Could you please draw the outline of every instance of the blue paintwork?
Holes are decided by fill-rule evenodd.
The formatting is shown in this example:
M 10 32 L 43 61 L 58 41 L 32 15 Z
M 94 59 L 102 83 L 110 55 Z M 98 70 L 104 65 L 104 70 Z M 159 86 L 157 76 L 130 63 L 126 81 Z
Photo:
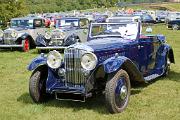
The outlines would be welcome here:
M 118 97 L 120 95 L 121 89 L 124 84 L 125 86 L 125 80 L 123 79 L 126 79 L 122 77 L 118 80 L 117 85 L 115 91 L 115 93 Z
M 86 50 L 90 52 L 92 52 L 97 56 L 98 62 L 96 68 L 89 72 L 92 74 L 99 66 L 103 66 L 105 73 L 110 73 L 117 72 L 122 66 L 126 61 L 130 61 L 131 65 L 132 65 L 140 71 L 136 71 L 132 68 L 135 73 L 142 77 L 142 80 L 145 81 L 143 78 L 149 76 L 153 74 L 158 74 L 160 77 L 165 71 L 166 55 L 171 49 L 171 47 L 167 44 L 166 43 L 165 36 L 161 35 L 140 35 L 140 26 L 139 28 L 139 32 L 136 39 L 135 40 L 125 39 L 117 37 L 93 38 L 95 39 L 90 38 L 87 43 L 80 43 L 70 46 L 69 47 L 77 48 Z M 48 67 L 48 76 L 46 85 L 46 89 L 48 93 L 52 93 L 54 91 L 66 91 L 85 94 L 90 91 L 86 91 L 86 86 L 80 86 L 75 88 L 73 87 L 69 87 L 69 85 L 64 85 L 64 83 L 62 82 L 64 78 L 58 76 L 57 71 L 52 69 Z M 33 70 L 39 66 L 39 65 L 46 64 L 46 58 L 44 57 L 39 56 L 38 58 L 35 58 L 28 68 L 29 70 Z M 117 52 L 119 56 L 114 56 Z M 65 68 L 62 65 L 61 68 Z M 87 80 L 89 79 L 88 77 Z
M 47 65 L 47 58 L 42 56 L 41 54 L 40 56 L 39 56 L 32 60 L 32 62 L 28 65 L 27 69 L 31 71 L 36 69 L 37 68 L 42 65 Z
M 111 73 L 117 71 L 121 66 L 128 58 L 123 56 L 120 57 L 119 55 L 119 57 L 115 58 L 117 57 L 112 57 L 103 62 L 104 70 L 106 73 Z
M 35 44 L 38 46 L 47 46 L 46 40 L 44 36 L 42 35 L 38 35 L 35 41 Z

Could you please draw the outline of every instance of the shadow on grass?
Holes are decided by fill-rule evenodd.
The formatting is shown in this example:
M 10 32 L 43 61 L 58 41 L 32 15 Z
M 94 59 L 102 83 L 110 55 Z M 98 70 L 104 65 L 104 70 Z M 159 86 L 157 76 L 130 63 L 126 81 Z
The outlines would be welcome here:
M 95 95 L 97 96 L 87 99 L 87 101 L 86 102 L 82 102 L 66 101 L 60 101 L 53 99 L 50 100 L 46 103 L 41 104 L 44 106 L 56 107 L 59 108 L 69 108 L 73 109 L 74 112 L 78 112 L 78 111 L 86 109 L 96 111 L 101 114 L 109 114 L 105 106 L 105 100 L 104 95 Z M 162 79 L 168 78 L 168 79 L 173 81 L 180 82 L 180 73 L 173 71 L 171 71 L 169 75 L 166 77 L 161 77 L 154 80 L 148 83 L 139 84 L 135 86 L 132 87 L 131 91 L 131 95 L 135 95 L 140 93 L 143 89 L 144 88 L 149 86 L 159 80 L 164 80 Z M 19 98 L 18 96 L 17 101 L 27 104 L 35 104 L 32 100 L 28 93 L 23 93 Z
M 177 82 L 180 82 L 180 73 L 179 73 L 175 71 L 170 71 L 170 73 L 167 77 L 169 80 Z
M 98 96 L 87 99 L 87 101 L 86 102 L 82 102 L 68 101 L 60 101 L 55 99 L 55 98 L 48 101 L 49 102 L 43 103 L 41 104 L 46 107 L 51 106 L 49 107 L 65 108 L 69 108 L 73 109 L 74 112 L 78 112 L 78 111 L 86 109 L 95 111 L 101 114 L 108 114 L 110 113 L 106 110 L 105 103 L 104 99 L 105 99 L 103 95 L 98 95 Z M 35 104 L 32 100 L 28 93 L 25 93 L 23 94 L 19 97 L 17 99 L 18 102 L 21 102 L 27 104 Z

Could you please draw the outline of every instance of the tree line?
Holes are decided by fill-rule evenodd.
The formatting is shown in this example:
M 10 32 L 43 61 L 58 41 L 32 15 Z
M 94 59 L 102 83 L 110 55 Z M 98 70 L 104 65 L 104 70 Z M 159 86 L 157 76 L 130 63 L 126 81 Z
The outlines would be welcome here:
M 138 1 L 145 2 L 155 2 L 159 1 L 163 2 L 168 0 L 0 0 L 0 25 L 2 25 L 2 23 L 5 23 L 11 19 L 11 18 L 23 16 L 28 14 L 29 13 L 44 13 L 51 12 L 49 13 L 62 11 L 79 10 L 90 9 L 104 7 L 112 7 L 118 5 L 117 3 L 122 2 L 137 3 Z

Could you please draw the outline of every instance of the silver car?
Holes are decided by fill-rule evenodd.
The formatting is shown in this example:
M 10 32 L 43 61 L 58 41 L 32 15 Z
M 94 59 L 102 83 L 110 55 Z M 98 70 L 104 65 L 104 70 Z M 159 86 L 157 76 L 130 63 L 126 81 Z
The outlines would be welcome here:
M 89 24 L 89 20 L 87 18 L 71 17 L 65 17 L 56 20 L 56 29 L 50 30 L 45 32 L 47 33 L 43 34 L 45 35 L 41 34 L 37 37 L 36 42 L 37 47 L 36 47 L 39 51 L 49 49 L 47 50 L 56 49 L 63 49 L 70 45 L 74 44 L 78 42 L 83 42 L 87 41 L 88 29 Z
M 26 51 L 24 52 L 29 51 L 30 48 L 35 48 L 35 38 L 37 37 L 38 33 L 45 33 L 46 29 L 45 26 L 45 22 L 44 18 L 38 17 L 24 17 L 22 18 L 15 18 L 11 19 L 10 26 L 8 29 L 4 30 L 5 31 L 0 30 L 0 49 L 3 48 L 21 48 L 21 50 Z

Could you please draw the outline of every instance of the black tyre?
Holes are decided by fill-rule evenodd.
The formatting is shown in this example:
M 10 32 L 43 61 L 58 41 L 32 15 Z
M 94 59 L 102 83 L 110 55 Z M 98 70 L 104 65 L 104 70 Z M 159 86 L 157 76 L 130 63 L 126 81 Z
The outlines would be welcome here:
M 170 71 L 170 63 L 171 63 L 169 58 L 167 53 L 166 57 L 165 70 L 163 75 L 161 76 L 168 76 Z
M 105 93 L 106 105 L 110 113 L 119 113 L 123 111 L 127 106 L 130 98 L 130 90 L 131 86 L 130 85 L 130 81 L 129 76 L 126 71 L 121 69 L 121 70 L 118 71 L 113 78 L 109 80 L 106 84 Z
M 43 69 L 44 67 L 41 68 L 39 68 L 35 70 L 32 74 L 30 78 L 29 85 L 29 93 L 31 97 L 35 103 L 39 103 L 46 102 L 47 100 L 48 94 L 46 92 L 46 85 L 47 73 L 48 75 L 47 70 Z

